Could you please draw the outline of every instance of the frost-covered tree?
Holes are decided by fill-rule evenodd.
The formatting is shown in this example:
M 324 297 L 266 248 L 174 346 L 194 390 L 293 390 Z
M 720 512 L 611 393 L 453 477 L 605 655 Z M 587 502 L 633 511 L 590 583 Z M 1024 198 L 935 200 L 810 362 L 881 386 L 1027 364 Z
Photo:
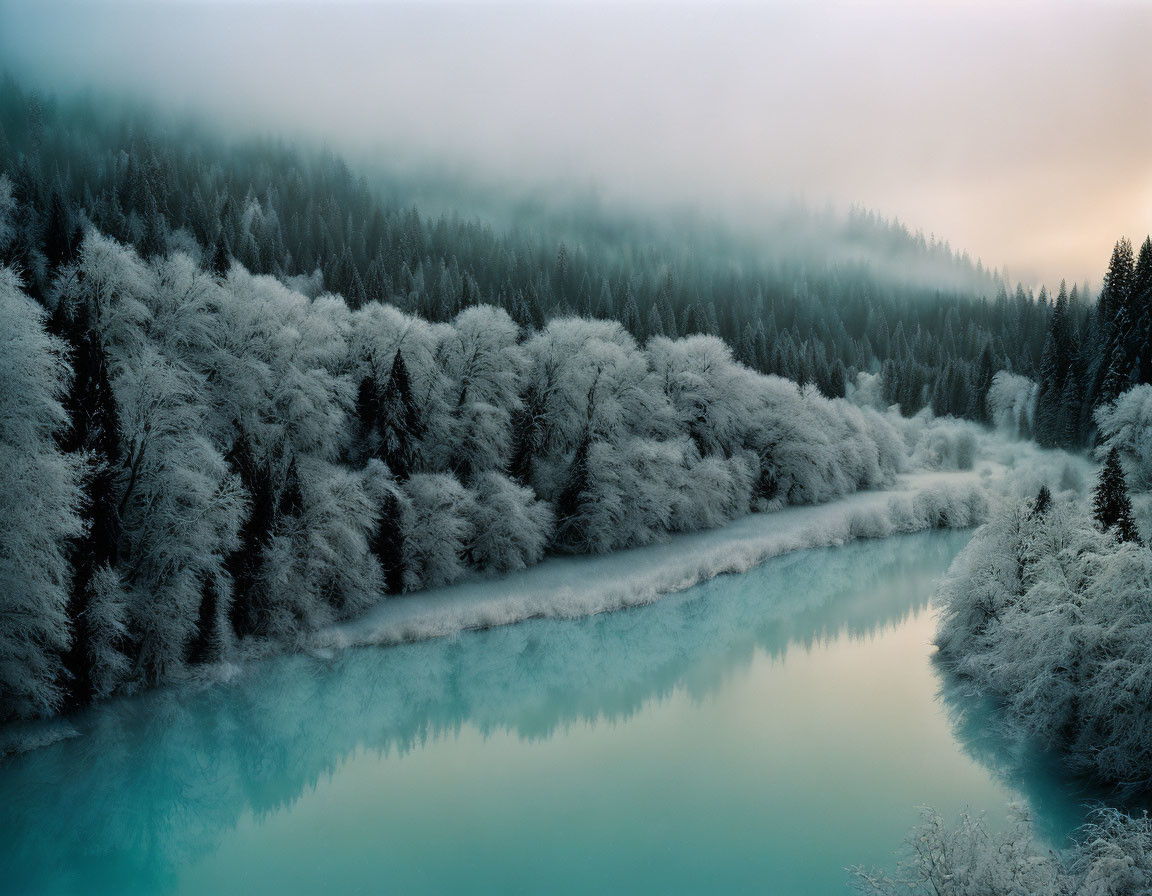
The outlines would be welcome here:
M 69 423 L 60 402 L 66 391 L 70 375 L 62 343 L 46 334 L 44 313 L 22 292 L 20 281 L 11 270 L 0 268 L 0 719 L 51 713 L 60 703 L 61 654 L 67 650 L 71 639 L 67 614 L 71 576 L 68 559 L 70 542 L 82 534 L 83 526 L 79 515 L 81 464 L 77 456 L 65 454 L 56 446 L 55 435 Z
M 404 493 L 411 503 L 405 561 L 405 585 L 408 590 L 441 586 L 461 578 L 466 571 L 465 557 L 474 537 L 475 497 L 449 474 L 413 474 L 403 484 Z
M 1004 371 L 995 374 L 987 395 L 986 405 L 993 425 L 999 430 L 1021 438 L 1027 438 L 1032 434 L 1038 388 L 1034 382 L 1026 377 Z
M 1139 385 L 1125 392 L 1110 403 L 1097 408 L 1095 416 L 1100 442 L 1096 451 L 1098 459 L 1105 459 L 1114 450 L 1118 451 L 1124 463 L 1126 479 L 1135 491 L 1147 491 L 1152 489 L 1152 385 Z
M 473 538 L 467 550 L 473 564 L 480 569 L 505 572 L 535 564 L 541 560 L 552 536 L 554 521 L 551 507 L 537 499 L 531 489 L 520 485 L 498 472 L 488 471 L 477 476 L 473 481 L 475 500 L 471 506 Z

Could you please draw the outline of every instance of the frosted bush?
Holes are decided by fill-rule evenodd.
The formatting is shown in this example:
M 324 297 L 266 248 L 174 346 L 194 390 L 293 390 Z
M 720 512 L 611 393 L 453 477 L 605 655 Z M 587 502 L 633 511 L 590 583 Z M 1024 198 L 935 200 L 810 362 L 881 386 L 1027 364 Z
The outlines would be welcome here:
M 983 819 L 964 812 L 956 826 L 949 826 L 936 811 L 925 809 L 919 826 L 907 838 L 906 857 L 894 877 L 879 870 L 852 869 L 854 887 L 861 892 L 887 896 L 898 894 L 939 896 L 1145 896 L 1152 885 L 1152 824 L 1147 815 L 1133 817 L 1111 809 L 1096 810 L 1068 850 L 1056 854 L 1037 843 L 1031 834 L 1031 818 L 1022 810 L 1015 810 L 1006 831 L 990 833 Z

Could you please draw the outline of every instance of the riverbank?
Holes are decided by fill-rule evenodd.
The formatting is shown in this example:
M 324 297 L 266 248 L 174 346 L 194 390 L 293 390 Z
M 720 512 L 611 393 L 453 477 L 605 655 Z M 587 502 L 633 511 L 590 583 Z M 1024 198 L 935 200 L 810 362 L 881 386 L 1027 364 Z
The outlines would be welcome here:
M 967 528 L 981 523 L 988 507 L 989 487 L 1003 475 L 1003 466 L 985 462 L 972 471 L 907 474 L 900 476 L 894 488 L 862 492 L 822 505 L 788 507 L 772 513 L 748 515 L 716 529 L 673 536 L 664 542 L 602 556 L 550 557 L 538 565 L 495 579 L 479 579 L 389 599 L 354 620 L 321 630 L 310 645 L 319 650 L 420 640 L 542 617 L 573 618 L 649 603 L 663 595 L 682 591 L 718 575 L 745 572 L 769 559 L 798 550 L 840 545 L 857 539 L 878 538 L 936 528 Z

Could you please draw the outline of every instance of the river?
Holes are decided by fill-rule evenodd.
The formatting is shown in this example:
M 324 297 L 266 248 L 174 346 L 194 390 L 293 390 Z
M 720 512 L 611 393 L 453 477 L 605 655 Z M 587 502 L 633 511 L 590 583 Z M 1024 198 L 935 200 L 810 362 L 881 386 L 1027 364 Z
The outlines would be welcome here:
M 542 619 L 387 648 L 359 647 L 318 656 L 283 656 L 259 663 L 223 684 L 168 689 L 109 702 L 72 720 L 80 735 L 13 758 L 0 767 L 0 892 L 17 893 L 309 894 L 382 893 L 845 893 L 849 864 L 888 866 L 924 803 L 951 817 L 967 806 L 1000 825 L 1014 802 L 1030 807 L 1040 836 L 1058 845 L 1081 820 L 1084 794 L 1042 760 L 1000 742 L 983 706 L 964 695 L 933 662 L 931 588 L 971 533 L 936 531 L 789 554 L 738 575 L 721 576 L 645 606 L 576 619 Z

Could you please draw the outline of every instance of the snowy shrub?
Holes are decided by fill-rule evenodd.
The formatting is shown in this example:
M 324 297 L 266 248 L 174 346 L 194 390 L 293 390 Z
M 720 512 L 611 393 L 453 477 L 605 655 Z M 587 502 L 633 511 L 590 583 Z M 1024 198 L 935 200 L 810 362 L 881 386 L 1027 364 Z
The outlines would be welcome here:
M 901 894 L 932 896 L 1028 896 L 1144 896 L 1152 886 L 1152 822 L 1147 815 L 1135 817 L 1107 808 L 1096 810 L 1068 850 L 1059 855 L 1037 843 L 1031 832 L 1031 818 L 1023 811 L 1016 810 L 1006 831 L 991 833 L 982 818 L 963 813 L 956 827 L 949 827 L 937 812 L 924 810 L 921 823 L 907 838 L 907 855 L 896 878 L 878 870 L 852 869 L 854 887 L 861 892 L 880 895 Z
M 930 411 L 924 410 L 903 427 L 911 450 L 911 462 L 914 467 L 926 470 L 972 470 L 977 452 L 978 441 L 983 437 L 979 426 L 970 422 L 947 418 L 935 418 Z

